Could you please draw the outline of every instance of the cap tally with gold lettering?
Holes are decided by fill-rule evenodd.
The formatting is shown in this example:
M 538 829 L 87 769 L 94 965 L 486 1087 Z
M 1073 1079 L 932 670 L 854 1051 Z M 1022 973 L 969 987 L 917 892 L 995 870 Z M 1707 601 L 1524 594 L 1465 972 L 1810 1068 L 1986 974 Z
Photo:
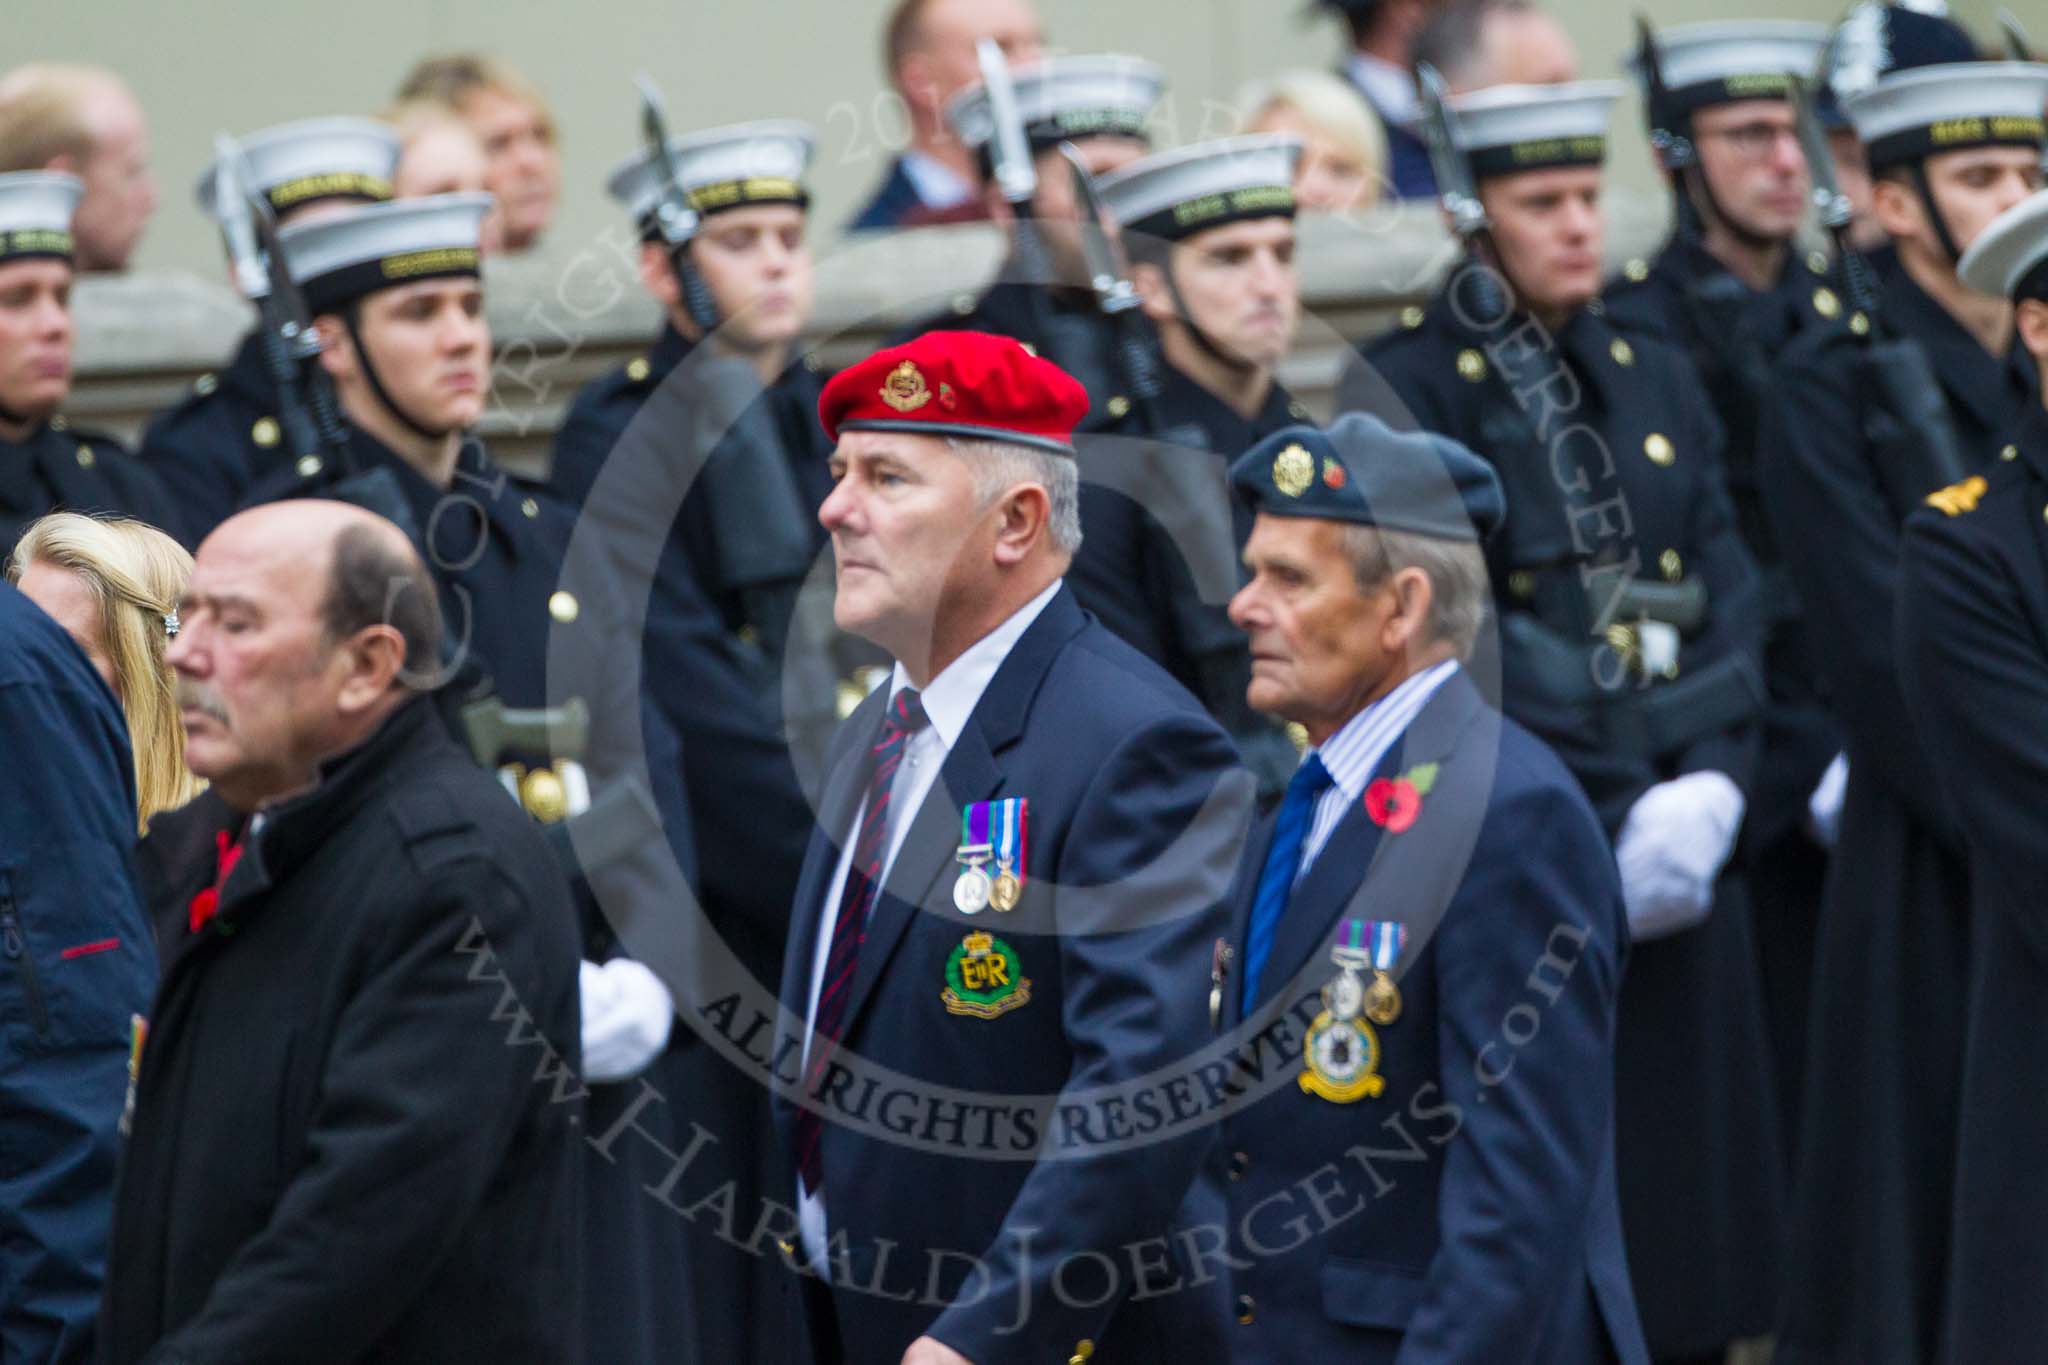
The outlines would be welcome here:
M 1656 32 L 1654 39 L 1667 99 L 1666 117 L 1681 118 L 1702 108 L 1757 99 L 1787 99 L 1794 80 L 1815 71 L 1830 34 L 1827 25 L 1787 20 L 1708 21 L 1676 26 Z M 1639 61 L 1631 59 L 1628 67 L 1642 80 Z
M 2031 299 L 2048 302 L 2048 190 L 2041 190 L 2004 212 L 1987 225 L 1958 263 L 1958 276 L 1966 287 L 1983 294 L 2020 300 Z
M 1145 157 L 1100 178 L 1096 187 L 1107 211 L 1128 232 L 1174 242 L 1216 226 L 1261 217 L 1293 217 L 1297 208 L 1292 186 L 1303 143 L 1293 134 L 1257 134 L 1205 142 Z
M 817 135 L 808 124 L 790 120 L 764 120 L 720 127 L 671 138 L 668 145 L 680 185 L 692 210 L 701 216 L 756 204 L 783 203 L 807 206 L 809 195 L 802 181 L 814 154 Z M 661 170 L 650 151 L 644 150 L 620 162 L 606 181 L 607 194 L 624 206 L 644 231 L 658 231 L 652 218 L 661 190 Z
M 2042 113 L 2048 102 L 2048 63 L 1972 61 L 1918 67 L 1887 73 L 1866 89 L 1843 98 L 1844 109 L 1865 146 L 1871 170 L 1877 172 L 1946 152 L 1986 146 L 2012 146 L 2040 150 L 2048 133 Z
M 481 223 L 494 202 L 486 193 L 451 193 L 363 206 L 284 227 L 278 235 L 293 279 L 301 288 L 313 313 L 332 312 L 375 291 L 434 278 L 479 275 Z
M 843 431 L 880 431 L 1008 442 L 1072 456 L 1072 433 L 1089 409 L 1085 388 L 1058 365 L 1038 357 L 1013 338 L 974 331 L 932 331 L 902 345 L 886 348 L 839 372 L 824 386 L 818 414 L 827 437 L 835 441 Z
M 370 203 L 387 201 L 393 197 L 392 179 L 400 152 L 400 141 L 395 129 L 382 121 L 355 117 L 331 117 L 295 121 L 265 128 L 240 139 L 238 144 L 255 189 L 266 196 L 274 213 L 281 215 L 313 203 L 327 201 Z M 218 165 L 210 165 L 196 185 L 201 210 L 211 216 L 215 207 L 214 188 Z
M 1232 464 L 1229 477 L 1233 495 L 1259 514 L 1333 520 L 1462 541 L 1488 538 L 1505 518 L 1505 500 L 1499 478 L 1486 462 L 1456 440 L 1423 432 L 1400 432 L 1366 413 L 1347 413 L 1325 430 L 1309 425 L 1288 426 L 1263 439 Z
M 0 263 L 36 258 L 73 259 L 72 217 L 83 191 L 83 182 L 77 177 L 64 172 L 28 171 L 0 174 Z
M 1475 179 L 1566 167 L 1589 167 L 1603 164 L 1612 107 L 1625 91 L 1621 81 L 1601 80 L 1547 85 L 1507 85 L 1487 87 L 1452 98 L 1457 148 L 1468 160 Z
M 1120 136 L 1150 142 L 1148 121 L 1165 88 L 1165 75 L 1158 66 L 1141 58 L 1123 55 L 1052 56 L 1013 68 L 1010 75 L 1026 137 L 1034 152 L 1048 150 L 1061 142 L 1099 136 Z M 985 87 L 977 82 L 952 98 L 945 116 L 964 146 L 978 151 L 992 143 L 994 118 Z

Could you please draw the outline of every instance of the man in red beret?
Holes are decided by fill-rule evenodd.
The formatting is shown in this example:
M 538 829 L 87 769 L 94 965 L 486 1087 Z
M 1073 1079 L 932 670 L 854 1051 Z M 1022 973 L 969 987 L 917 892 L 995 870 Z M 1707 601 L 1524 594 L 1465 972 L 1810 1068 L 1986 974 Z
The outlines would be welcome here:
M 871 356 L 828 383 L 820 405 L 836 486 L 819 512 L 837 557 L 837 622 L 887 650 L 894 670 L 837 734 L 795 906 L 780 999 L 803 1029 L 777 1108 L 794 1166 L 801 1244 L 784 1248 L 804 1268 L 816 1360 L 864 1365 L 987 1365 L 1081 1358 L 1192 1358 L 1164 1344 L 1198 1318 L 1176 1292 L 1215 1282 L 1168 1227 L 1199 1163 L 1219 1095 L 1195 1082 L 1191 1054 L 1210 1040 L 1211 953 L 1224 927 L 1220 908 L 1248 815 L 1249 785 L 1224 734 L 1168 675 L 1082 612 L 1062 579 L 1080 539 L 1071 431 L 1088 406 L 1080 384 L 1009 337 L 938 331 Z

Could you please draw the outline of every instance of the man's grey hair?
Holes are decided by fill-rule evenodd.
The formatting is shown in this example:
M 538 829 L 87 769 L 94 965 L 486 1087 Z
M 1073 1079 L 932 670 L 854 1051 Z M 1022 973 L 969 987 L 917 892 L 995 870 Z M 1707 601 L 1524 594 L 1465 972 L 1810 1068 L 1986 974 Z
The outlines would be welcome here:
M 1360 588 L 1375 589 L 1400 570 L 1419 568 L 1431 583 L 1432 599 L 1426 626 L 1433 641 L 1450 642 L 1460 659 L 1469 659 L 1485 616 L 1490 595 L 1490 582 L 1484 555 L 1477 543 L 1356 524 L 1344 527 L 1344 545 Z
M 985 509 L 1018 483 L 1037 483 L 1045 489 L 1049 501 L 1048 534 L 1054 547 L 1071 558 L 1083 542 L 1079 508 L 1079 476 L 1074 457 L 1013 442 L 947 437 L 947 446 L 968 459 L 972 471 L 976 500 Z

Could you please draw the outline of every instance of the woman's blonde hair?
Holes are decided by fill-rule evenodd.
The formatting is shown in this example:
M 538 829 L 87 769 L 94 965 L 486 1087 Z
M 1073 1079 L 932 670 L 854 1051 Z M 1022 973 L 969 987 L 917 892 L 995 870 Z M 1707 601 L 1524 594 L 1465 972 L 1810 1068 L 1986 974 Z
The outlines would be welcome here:
M 1315 130 L 1352 156 L 1363 168 L 1374 199 L 1379 199 L 1388 174 L 1389 154 L 1386 130 L 1369 104 L 1349 81 L 1331 72 L 1297 68 L 1249 85 L 1238 94 L 1237 107 L 1244 113 L 1248 126 L 1253 126 L 1277 106 L 1293 110 Z
M 205 786 L 185 767 L 185 738 L 175 694 L 175 678 L 166 658 L 176 608 L 193 567 L 193 558 L 168 535 L 140 521 L 59 512 L 32 522 L 17 544 L 7 566 L 8 580 L 18 582 L 30 564 L 40 563 L 72 573 L 89 589 L 98 606 L 103 650 L 113 669 L 115 690 L 127 719 L 135 768 L 138 802 L 138 828 L 145 831 L 153 815 L 185 804 Z

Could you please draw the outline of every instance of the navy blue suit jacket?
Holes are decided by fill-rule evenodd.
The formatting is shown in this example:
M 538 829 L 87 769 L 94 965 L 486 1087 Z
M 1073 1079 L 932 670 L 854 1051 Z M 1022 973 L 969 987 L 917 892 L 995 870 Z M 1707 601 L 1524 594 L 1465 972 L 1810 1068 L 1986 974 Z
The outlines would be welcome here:
M 1224 925 L 1223 899 L 1250 816 L 1249 785 L 1224 734 L 1167 675 L 1086 615 L 1062 587 L 1001 663 L 907 831 L 870 921 L 850 991 L 842 1043 L 831 1068 L 888 1067 L 883 1077 L 824 1075 L 823 1191 L 834 1262 L 833 1303 L 850 1365 L 895 1365 L 910 1342 L 928 1333 L 982 1365 L 1065 1360 L 1092 1341 L 1106 1360 L 1169 1359 L 1179 1301 L 1129 1301 L 1150 1283 L 1127 1247 L 1167 1251 L 1166 1227 L 1186 1194 L 1212 1130 L 1203 1115 L 1140 1114 L 1103 1090 L 1166 1071 L 1208 1038 L 1209 947 Z M 867 781 L 866 759 L 886 702 L 879 688 L 841 728 L 797 897 L 780 998 L 804 1019 L 825 897 Z M 1029 801 L 1024 896 L 1015 910 L 962 916 L 951 902 L 964 803 L 1018 797 Z M 1010 946 L 1030 1000 L 991 1019 L 951 1013 L 942 1001 L 948 958 L 978 931 Z M 795 1108 L 778 1095 L 777 1122 L 793 1151 Z
M 921 206 L 923 202 L 905 168 L 903 159 L 899 156 L 891 164 L 889 172 L 865 207 L 848 223 L 849 232 L 899 227 L 905 218 Z
M 1388 833 L 1354 804 L 1297 884 L 1280 924 L 1249 1023 L 1239 1016 L 1240 982 L 1225 980 L 1224 1032 L 1239 1034 L 1241 1107 L 1227 1117 L 1185 1217 L 1229 1228 L 1230 1360 L 1573 1365 L 1647 1361 L 1624 1256 L 1612 1147 L 1614 1014 L 1628 940 L 1617 875 L 1602 830 L 1573 778 L 1545 745 L 1488 706 L 1462 668 L 1443 683 L 1375 774 L 1389 779 L 1433 762 L 1439 769 L 1412 828 Z M 1323 1007 L 1318 993 L 1337 972 L 1329 951 L 1350 918 L 1407 923 L 1408 945 L 1396 972 L 1404 1009 L 1377 1031 L 1384 1092 L 1345 1104 L 1322 1099 L 1301 1087 L 1305 1031 Z M 1243 958 L 1249 910 L 1271 835 L 1271 820 L 1248 845 L 1232 900 L 1232 977 Z

